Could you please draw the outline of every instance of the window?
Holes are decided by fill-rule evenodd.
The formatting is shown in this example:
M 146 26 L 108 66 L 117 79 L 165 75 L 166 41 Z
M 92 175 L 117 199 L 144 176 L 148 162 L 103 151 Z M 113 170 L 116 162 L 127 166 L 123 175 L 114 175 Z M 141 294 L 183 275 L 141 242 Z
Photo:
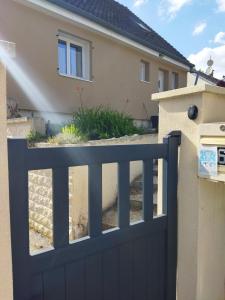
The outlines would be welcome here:
M 141 60 L 140 67 L 140 80 L 145 82 L 149 82 L 150 80 L 150 66 L 148 62 L 142 61 Z
M 172 89 L 177 89 L 179 86 L 179 81 L 178 83 L 179 78 L 177 73 L 176 72 L 172 72 Z
M 168 71 L 160 69 L 159 68 L 158 77 L 158 91 L 161 92 L 168 90 Z
M 87 80 L 90 80 L 90 42 L 74 37 L 68 37 L 65 35 L 59 35 L 58 44 L 58 70 L 60 75 Z
M 59 72 L 63 74 L 67 74 L 67 46 L 65 41 L 63 41 L 59 40 L 58 43 L 58 53 L 59 59 L 58 57 L 59 61 Z

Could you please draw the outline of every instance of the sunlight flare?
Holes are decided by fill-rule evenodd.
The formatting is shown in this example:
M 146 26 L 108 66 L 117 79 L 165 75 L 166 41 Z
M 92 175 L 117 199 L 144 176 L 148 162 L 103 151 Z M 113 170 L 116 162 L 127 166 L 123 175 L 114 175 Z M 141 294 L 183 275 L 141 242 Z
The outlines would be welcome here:
M 15 44 L 2 41 L 0 41 L 0 59 L 5 65 L 7 70 L 17 83 L 24 93 L 28 98 L 37 111 L 42 112 L 54 112 L 54 109 L 47 98 L 39 88 L 35 82 L 31 79 L 29 74 L 27 74 L 17 62 L 12 58 L 15 58 Z

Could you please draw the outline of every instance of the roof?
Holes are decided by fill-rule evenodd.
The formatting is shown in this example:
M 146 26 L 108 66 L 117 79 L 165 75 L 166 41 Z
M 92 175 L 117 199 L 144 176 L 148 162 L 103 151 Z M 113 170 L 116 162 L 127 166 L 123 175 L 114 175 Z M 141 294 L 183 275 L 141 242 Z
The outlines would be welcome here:
M 199 75 L 201 77 L 205 79 L 210 82 L 211 82 L 216 85 L 218 84 L 220 80 L 211 75 L 207 75 L 207 74 L 201 71 L 195 71 L 197 72 L 193 72 Z
M 189 67 L 193 66 L 186 58 L 164 39 L 126 7 L 113 0 L 46 0 L 49 2 L 86 18 L 109 29 L 130 39 L 140 44 L 158 52 L 175 60 Z

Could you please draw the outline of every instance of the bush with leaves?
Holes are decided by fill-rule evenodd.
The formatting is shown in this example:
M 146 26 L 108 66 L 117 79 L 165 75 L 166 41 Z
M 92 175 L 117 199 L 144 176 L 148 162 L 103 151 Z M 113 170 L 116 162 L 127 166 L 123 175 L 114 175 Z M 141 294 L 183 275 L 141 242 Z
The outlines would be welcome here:
M 28 137 L 29 144 L 33 145 L 38 142 L 48 141 L 49 143 L 56 144 L 75 144 L 79 143 L 83 141 L 104 139 L 117 138 L 128 135 L 138 134 L 142 134 L 143 130 L 134 126 L 132 118 L 128 115 L 124 114 L 102 106 L 94 108 L 86 108 L 82 107 L 74 114 L 72 122 L 61 128 L 61 132 L 56 135 L 51 137 L 47 141 L 47 138 L 37 132 L 31 132 Z
M 30 131 L 28 135 L 27 136 L 28 145 L 30 146 L 34 146 L 36 142 L 37 143 L 46 141 L 47 137 L 44 135 L 36 131 Z
M 61 144 L 59 145 L 66 144 L 76 144 L 82 141 L 83 141 L 79 132 L 75 125 L 76 124 L 71 123 L 61 128 L 61 132 L 54 136 L 49 138 L 48 141 L 49 143 L 54 144 Z
M 70 135 L 80 136 L 80 134 L 78 128 L 76 127 L 74 123 L 70 123 L 72 124 L 69 124 L 63 127 L 61 131 L 61 133 L 66 134 L 72 134 Z
M 101 106 L 94 108 L 80 108 L 74 115 L 73 119 L 73 123 L 79 135 L 85 137 L 90 140 L 106 139 L 113 138 L 118 138 L 126 135 L 141 134 L 142 130 L 138 128 L 134 125 L 131 117 L 123 113 L 118 112 Z

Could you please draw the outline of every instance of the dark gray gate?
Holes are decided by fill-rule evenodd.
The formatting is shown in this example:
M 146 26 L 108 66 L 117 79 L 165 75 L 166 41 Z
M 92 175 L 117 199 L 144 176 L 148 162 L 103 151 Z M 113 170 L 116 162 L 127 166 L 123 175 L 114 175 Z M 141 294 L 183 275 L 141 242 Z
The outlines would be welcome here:
M 165 138 L 163 144 L 145 145 L 138 145 L 61 148 L 27 149 L 26 140 L 13 139 L 8 141 L 9 157 L 9 171 L 12 239 L 14 285 L 14 300 L 40 299 L 52 300 L 176 300 L 177 229 L 177 170 L 178 148 L 180 141 L 180 132 L 174 132 Z M 28 170 L 53 169 L 53 216 L 54 250 L 33 256 L 29 254 Z M 68 166 L 89 165 L 89 237 L 72 244 L 69 243 L 68 217 L 69 213 L 68 200 Z M 101 225 L 102 207 L 102 164 L 118 162 L 118 184 L 119 188 L 118 215 L 119 228 L 106 233 L 102 233 Z M 129 217 L 129 162 L 138 160 L 143 161 L 144 184 L 143 189 L 143 221 L 130 226 Z M 153 159 L 164 159 L 164 215 L 153 218 Z

